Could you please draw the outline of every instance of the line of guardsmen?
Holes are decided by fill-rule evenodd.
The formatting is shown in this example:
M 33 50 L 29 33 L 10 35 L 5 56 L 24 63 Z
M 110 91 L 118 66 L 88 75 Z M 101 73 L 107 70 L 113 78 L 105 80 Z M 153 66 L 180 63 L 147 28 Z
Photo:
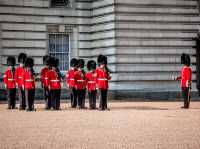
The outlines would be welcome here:
M 89 72 L 85 72 L 84 69 L 85 63 L 83 59 L 72 58 L 70 62 L 71 68 L 67 71 L 66 76 L 66 83 L 70 91 L 71 105 L 72 108 L 76 108 L 82 109 L 86 108 L 85 106 L 86 90 L 88 91 L 89 103 L 89 109 L 96 109 L 96 104 L 97 92 L 99 89 L 100 96 L 100 100 L 99 109 L 104 110 L 108 109 L 107 104 L 108 82 L 111 78 L 110 72 L 107 66 L 107 57 L 103 55 L 99 55 L 97 59 L 98 67 L 96 67 L 96 62 L 92 60 L 88 61 L 87 66 Z M 34 64 L 34 60 L 30 57 L 29 57 L 24 53 L 20 53 L 18 57 L 19 66 L 15 70 L 15 57 L 11 56 L 7 57 L 7 63 L 8 67 L 4 74 L 4 81 L 5 87 L 7 91 L 8 103 L 8 109 L 16 109 L 16 88 L 18 88 L 19 104 L 20 102 L 19 108 L 20 110 L 35 111 L 34 105 L 35 91 L 35 83 L 36 75 L 33 68 Z M 41 85 L 44 90 L 45 102 L 45 109 L 49 109 L 60 110 L 61 83 L 64 79 L 58 67 L 59 63 L 59 59 L 48 55 L 43 57 L 43 62 L 45 66 L 41 71 L 40 75 L 41 81 Z

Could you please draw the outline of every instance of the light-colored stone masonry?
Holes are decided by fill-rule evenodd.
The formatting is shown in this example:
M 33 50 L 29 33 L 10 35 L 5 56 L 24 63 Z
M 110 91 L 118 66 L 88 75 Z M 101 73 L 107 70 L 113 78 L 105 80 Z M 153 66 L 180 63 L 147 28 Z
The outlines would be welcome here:
M 50 0 L 0 0 L 0 46 L 1 70 L 0 74 L 5 70 L 6 56 L 13 55 L 17 56 L 21 52 L 25 52 L 34 57 L 36 65 L 36 71 L 39 72 L 42 66 L 42 56 L 48 53 L 48 33 L 53 32 L 58 32 L 58 25 L 65 25 L 65 33 L 70 34 L 70 45 L 71 57 L 78 57 L 87 60 L 92 58 L 96 59 L 97 54 L 104 54 L 108 56 L 108 64 L 112 72 L 113 77 L 110 83 L 111 90 L 142 90 L 155 91 L 170 90 L 177 91 L 179 84 L 170 80 L 172 75 L 178 75 L 180 70 L 180 56 L 182 52 L 188 53 L 191 55 L 193 75 L 193 90 L 196 91 L 196 56 L 195 41 L 192 39 L 196 38 L 200 28 L 200 22 L 199 11 L 197 5 L 197 0 L 104 0 L 72 0 L 72 8 L 54 8 L 50 7 Z

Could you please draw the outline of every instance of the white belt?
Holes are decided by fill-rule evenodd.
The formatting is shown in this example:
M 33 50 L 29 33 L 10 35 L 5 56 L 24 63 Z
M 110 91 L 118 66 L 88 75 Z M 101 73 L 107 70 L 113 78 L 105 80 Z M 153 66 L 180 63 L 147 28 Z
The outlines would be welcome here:
M 31 79 L 28 79 L 25 81 L 30 82 L 35 81 Z
M 77 82 L 84 82 L 86 80 L 77 80 Z
M 21 78 L 23 77 L 19 77 L 17 78 Z
M 10 81 L 14 81 L 16 79 L 7 79 Z
M 88 83 L 95 83 L 95 81 L 88 81 Z
M 108 79 L 103 78 L 99 78 L 98 80 L 107 81 Z
M 44 78 L 46 80 L 49 78 Z
M 71 79 L 69 80 L 73 80 L 75 79 Z
M 59 82 L 61 80 L 49 80 L 52 82 Z

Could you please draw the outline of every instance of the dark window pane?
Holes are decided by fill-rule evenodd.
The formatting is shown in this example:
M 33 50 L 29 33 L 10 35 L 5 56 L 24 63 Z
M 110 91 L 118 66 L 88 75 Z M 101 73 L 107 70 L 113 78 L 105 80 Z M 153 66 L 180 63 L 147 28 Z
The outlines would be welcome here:
M 52 7 L 61 6 L 69 6 L 70 4 L 70 0 L 51 0 L 51 5 Z

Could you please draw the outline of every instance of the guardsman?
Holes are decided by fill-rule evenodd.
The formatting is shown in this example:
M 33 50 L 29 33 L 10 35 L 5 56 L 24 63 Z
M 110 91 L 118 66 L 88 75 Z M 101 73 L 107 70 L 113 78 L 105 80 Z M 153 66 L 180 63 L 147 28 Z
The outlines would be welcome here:
M 92 109 L 96 109 L 96 101 L 97 91 L 96 80 L 97 74 L 95 72 L 96 66 L 96 62 L 92 60 L 88 61 L 87 65 L 88 71 L 85 76 L 86 83 L 86 87 L 88 91 L 89 101 L 89 108 Z
M 75 73 L 74 79 L 75 77 L 75 83 L 77 91 L 78 104 L 78 108 L 81 109 L 85 108 L 85 99 L 86 91 L 85 76 L 85 72 L 83 68 L 84 68 L 84 63 L 85 63 L 83 59 L 79 59 L 78 62 L 78 69 Z
M 40 75 L 41 83 L 41 87 L 42 87 L 44 91 L 45 103 L 45 109 L 50 109 L 50 103 L 51 105 L 50 100 L 49 91 L 48 84 L 48 80 L 49 64 L 50 57 L 49 55 L 45 55 L 43 58 L 43 64 L 45 65 L 43 69 L 41 71 Z
M 187 54 L 183 53 L 181 57 L 181 64 L 183 65 L 182 67 L 180 76 L 177 77 L 176 80 L 180 80 L 181 82 L 182 95 L 184 102 L 184 106 L 180 108 L 189 108 L 190 98 L 190 92 L 192 80 L 192 71 L 190 67 L 190 56 Z
M 49 108 L 53 107 L 54 110 L 60 110 L 60 103 L 61 87 L 61 75 L 58 68 L 59 62 L 60 61 L 56 58 L 52 57 L 50 59 L 50 69 L 48 75 L 48 84 L 50 92 L 51 107 Z
M 110 110 L 107 107 L 107 95 L 109 86 L 108 84 L 108 80 L 112 79 L 111 78 L 110 72 L 108 68 L 107 67 L 107 57 L 103 55 L 99 55 L 97 59 L 97 60 L 99 67 L 95 69 L 97 70 L 95 72 L 97 76 L 97 80 L 96 82 L 100 92 L 100 102 L 99 106 L 100 110 L 107 110 L 105 109 Z
M 11 56 L 10 55 L 7 59 L 7 63 L 8 67 L 4 74 L 4 81 L 5 87 L 7 91 L 8 103 L 8 109 L 15 109 L 16 107 L 16 84 L 14 76 L 15 76 L 15 58 Z
M 75 73 L 77 70 L 77 62 L 78 62 L 76 58 L 72 58 L 70 62 L 70 64 L 71 68 L 67 71 L 66 76 L 66 83 L 68 87 L 70 92 L 71 106 L 72 108 L 76 108 L 77 104 L 77 91 L 75 85 L 74 77 Z
M 25 70 L 24 64 L 27 57 L 28 56 L 24 53 L 20 53 L 18 57 L 18 59 L 19 67 L 16 68 L 15 75 L 16 86 L 18 87 L 18 91 L 19 101 L 20 103 L 19 110 L 25 110 L 26 108 L 25 92 L 24 88 L 22 87 L 24 82 L 24 77 L 23 79 Z
M 25 90 L 25 95 L 27 107 L 26 106 L 27 111 L 35 111 L 34 106 L 35 90 L 35 73 L 33 68 L 34 64 L 34 60 L 32 58 L 28 57 L 25 62 L 25 66 L 24 81 L 24 86 L 23 86 Z

